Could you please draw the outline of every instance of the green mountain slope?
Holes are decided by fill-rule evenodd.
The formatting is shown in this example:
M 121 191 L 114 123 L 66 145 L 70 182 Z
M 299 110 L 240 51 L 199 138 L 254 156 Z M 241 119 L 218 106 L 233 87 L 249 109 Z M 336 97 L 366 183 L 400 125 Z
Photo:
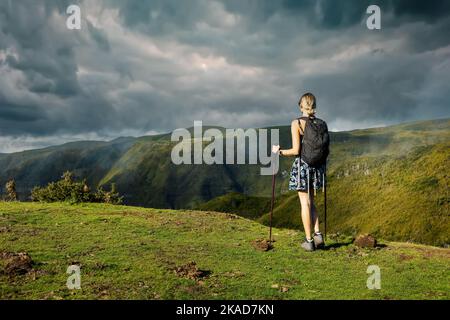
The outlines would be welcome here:
M 0 155 L 0 191 L 2 191 L 5 184 L 8 179 L 15 178 L 18 194 L 22 200 L 28 199 L 31 189 L 35 186 L 44 185 L 49 182 L 59 180 L 63 172 L 69 170 L 74 172 L 76 176 L 86 178 L 89 184 L 93 185 L 97 185 L 115 162 L 134 144 L 135 138 L 120 138 L 109 142 L 93 141 L 85 141 L 68 143 L 64 145 L 35 150 L 31 150 L 17 153 Z
M 7 179 L 15 178 L 21 195 L 25 199 L 30 189 L 36 185 L 42 185 L 58 179 L 65 170 L 75 171 L 76 176 L 88 178 L 88 182 L 94 186 L 116 182 L 119 190 L 125 194 L 126 203 L 148 206 L 171 207 L 175 208 L 190 207 L 233 191 L 255 196 L 270 196 L 270 177 L 259 175 L 259 165 L 215 165 L 175 166 L 170 161 L 170 152 L 173 145 L 170 141 L 170 134 L 138 138 L 122 138 L 107 142 L 76 142 L 48 148 L 4 155 L 0 155 L 0 189 L 4 186 Z M 332 151 L 330 157 L 330 171 L 351 157 L 365 155 L 402 154 L 415 147 L 449 140 L 450 130 L 450 119 L 419 122 L 382 128 L 331 133 Z M 290 145 L 290 127 L 272 127 L 280 130 L 280 143 L 284 148 Z M 288 172 L 292 160 L 284 158 L 281 162 L 281 172 Z M 282 187 L 277 192 L 283 192 Z
M 274 229 L 275 249 L 268 252 L 257 251 L 252 246 L 252 241 L 267 236 L 268 228 L 251 220 L 217 212 L 179 211 L 95 204 L 83 205 L 20 203 L 0 203 L 0 282 L 0 299 L 450 299 L 449 249 L 402 243 L 382 242 L 386 246 L 376 249 L 358 249 L 344 239 L 329 242 L 326 250 L 308 253 L 299 249 L 300 234 L 291 230 Z M 34 262 L 27 274 L 11 276 L 5 258 L 17 252 L 27 252 Z M 69 290 L 66 285 L 68 279 L 67 268 L 74 264 L 80 266 L 81 290 Z M 369 265 L 379 266 L 381 274 L 381 289 L 370 291 L 367 287 Z M 193 261 L 203 273 L 195 277 L 187 278 L 179 268 Z
M 330 178 L 329 192 L 330 206 L 329 225 L 332 231 L 356 232 L 362 230 L 378 233 L 390 239 L 412 240 L 432 244 L 448 245 L 448 213 L 447 177 L 444 173 L 448 172 L 449 164 L 450 119 L 415 122 L 387 127 L 331 133 L 331 150 L 328 174 Z M 170 133 L 156 136 L 136 138 L 123 138 L 108 142 L 78 142 L 44 149 L 4 155 L 0 155 L 0 188 L 3 188 L 8 179 L 15 177 L 20 197 L 26 199 L 31 188 L 58 179 L 65 170 L 72 170 L 80 178 L 86 177 L 93 187 L 103 185 L 108 188 L 110 183 L 115 183 L 127 204 L 163 208 L 197 208 L 230 211 L 250 217 L 266 213 L 268 198 L 271 193 L 271 176 L 260 176 L 260 165 L 174 165 L 169 158 L 174 143 L 170 142 Z M 277 179 L 276 225 L 287 227 L 297 227 L 300 222 L 298 215 L 299 208 L 296 195 L 287 191 L 287 184 L 292 158 L 282 158 Z M 290 146 L 290 128 L 286 126 L 277 127 L 280 131 L 280 145 L 285 148 Z M 440 157 L 426 157 L 429 151 Z M 210 203 L 206 202 L 222 196 L 226 196 Z M 259 221 L 268 222 L 264 216 Z
M 141 138 L 117 161 L 99 184 L 109 184 L 113 182 L 118 186 L 118 190 L 125 196 L 126 203 L 138 205 L 142 204 L 153 207 L 169 207 L 173 208 L 188 207 L 195 203 L 199 203 L 222 194 L 224 189 L 228 191 L 235 190 L 242 191 L 233 180 L 235 168 L 229 168 L 224 166 L 191 165 L 177 166 L 172 163 L 170 155 L 173 144 L 168 140 L 156 140 L 145 138 Z
M 187 165 L 177 166 L 172 164 L 170 160 L 170 153 L 174 144 L 169 141 L 168 137 L 155 141 L 148 139 L 140 139 L 122 158 L 117 161 L 110 171 L 101 182 L 103 184 L 116 183 L 121 191 L 125 194 L 127 203 L 139 205 L 179 208 L 194 207 L 199 204 L 230 192 L 238 192 L 253 196 L 270 196 L 270 189 L 271 177 L 259 175 L 260 165 Z M 446 119 L 413 123 L 391 127 L 335 133 L 331 133 L 332 149 L 330 157 L 330 173 L 342 163 L 356 156 L 379 156 L 384 155 L 393 156 L 403 154 L 419 146 L 432 145 L 439 142 L 448 141 L 450 137 L 450 120 Z M 281 145 L 286 147 L 290 146 L 290 129 L 286 127 L 279 127 Z M 280 176 L 288 174 L 292 161 L 288 158 L 282 158 L 280 165 Z M 286 191 L 286 185 L 280 185 L 278 192 Z

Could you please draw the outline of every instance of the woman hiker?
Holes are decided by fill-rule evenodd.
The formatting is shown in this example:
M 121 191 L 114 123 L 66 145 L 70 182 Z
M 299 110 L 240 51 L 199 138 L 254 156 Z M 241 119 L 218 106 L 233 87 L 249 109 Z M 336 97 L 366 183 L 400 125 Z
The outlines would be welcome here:
M 274 145 L 271 152 L 278 153 L 282 156 L 295 156 L 290 175 L 289 186 L 289 190 L 297 191 L 298 193 L 301 205 L 301 215 L 306 238 L 301 247 L 307 251 L 311 251 L 324 246 L 324 241 L 322 233 L 320 232 L 318 215 L 316 207 L 314 203 L 314 196 L 317 190 L 324 187 L 325 182 L 326 160 L 328 153 L 329 138 L 327 126 L 325 122 L 315 117 L 316 111 L 316 100 L 314 95 L 310 93 L 305 93 L 298 102 L 302 116 L 298 119 L 293 120 L 291 124 L 292 145 L 292 149 L 280 149 L 279 145 Z M 306 127 L 308 129 L 306 137 L 305 132 Z M 312 225 L 314 232 L 312 234 Z

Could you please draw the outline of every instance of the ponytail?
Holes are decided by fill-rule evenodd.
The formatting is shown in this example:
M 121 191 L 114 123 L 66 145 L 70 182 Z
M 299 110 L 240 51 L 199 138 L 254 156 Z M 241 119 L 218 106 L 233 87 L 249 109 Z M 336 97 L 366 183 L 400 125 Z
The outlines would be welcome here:
M 309 116 L 314 116 L 316 112 L 316 100 L 315 96 L 311 93 L 307 92 L 309 93 L 305 93 L 300 99 L 298 103 L 302 111 L 306 112 Z

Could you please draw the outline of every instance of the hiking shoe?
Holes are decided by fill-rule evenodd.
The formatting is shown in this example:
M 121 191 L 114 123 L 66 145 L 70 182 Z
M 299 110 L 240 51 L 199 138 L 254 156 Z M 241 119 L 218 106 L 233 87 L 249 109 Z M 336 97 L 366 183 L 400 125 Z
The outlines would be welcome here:
M 314 239 L 314 244 L 316 248 L 323 248 L 325 245 L 323 236 L 320 232 L 319 234 L 315 233 L 314 232 L 313 241 Z
M 307 251 L 311 252 L 315 250 L 315 248 L 314 241 L 309 242 L 309 241 L 305 239 L 305 240 L 301 245 L 302 248 L 306 251 Z

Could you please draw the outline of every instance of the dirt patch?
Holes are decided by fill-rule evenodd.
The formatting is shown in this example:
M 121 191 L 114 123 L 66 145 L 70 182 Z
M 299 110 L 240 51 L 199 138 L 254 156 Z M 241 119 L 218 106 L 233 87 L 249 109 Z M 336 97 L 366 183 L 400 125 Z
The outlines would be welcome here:
M 3 227 L 0 227 L 0 233 L 6 233 L 11 231 L 9 227 L 5 226 L 1 226 Z
M 28 253 L 24 252 L 15 253 L 3 252 L 0 255 L 0 259 L 4 260 L 5 266 L 4 271 L 3 271 L 6 275 L 10 276 L 21 275 L 27 274 L 33 270 L 32 265 L 33 265 L 33 261 Z
M 245 273 L 240 271 L 230 271 L 232 272 L 227 272 L 223 274 L 223 276 L 228 277 L 234 278 L 243 277 L 245 276 Z
M 363 257 L 369 256 L 370 252 L 370 251 L 363 248 L 352 246 L 354 247 L 349 247 L 345 252 L 348 258 L 352 258 Z
M 443 258 L 450 259 L 450 250 L 446 249 L 428 249 L 420 248 L 419 251 L 423 254 L 423 258 L 425 259 L 436 258 Z
M 398 257 L 400 261 L 408 261 L 413 259 L 414 257 L 410 255 L 402 254 L 401 253 Z
M 369 234 L 363 234 L 365 235 L 360 235 L 354 240 L 354 244 L 359 247 L 362 248 L 374 248 L 377 246 L 377 242 L 376 238 Z
M 411 249 L 420 253 L 424 259 L 437 258 L 441 258 L 450 259 L 450 251 L 448 248 L 444 248 L 425 246 L 417 244 L 403 243 L 396 243 L 392 245 L 390 246 L 392 246 L 399 249 Z
M 197 296 L 205 292 L 205 290 L 201 285 L 197 284 L 189 286 L 183 287 L 182 286 L 181 290 L 190 295 Z
M 40 270 L 32 269 L 31 271 L 27 273 L 27 277 L 28 277 L 33 280 L 35 280 L 42 276 L 47 275 L 50 273 L 44 270 Z
M 50 291 L 49 293 L 45 294 L 42 298 L 42 300 L 63 300 L 63 297 L 62 297 L 58 295 L 56 295 L 54 291 Z
M 23 230 L 22 229 L 21 234 L 28 236 L 37 236 L 41 234 L 41 230 L 35 229 L 26 229 L 28 230 Z
M 92 289 L 95 293 L 98 299 L 110 299 L 112 287 L 110 285 L 106 284 L 97 284 L 92 287 Z
M 274 240 L 273 239 L 271 243 L 269 240 L 265 239 L 259 239 L 252 241 L 252 244 L 255 249 L 266 252 L 272 249 L 273 249 L 273 244 Z
M 279 289 L 277 290 L 283 293 L 284 293 L 288 292 L 290 288 L 287 286 L 281 285 L 281 286 L 278 284 L 272 284 L 271 287 L 273 289 Z
M 176 267 L 174 271 L 177 276 L 194 280 L 198 280 L 207 277 L 211 272 L 207 270 L 202 270 L 198 268 L 196 262 L 192 261 L 184 265 Z
M 447 293 L 443 292 L 435 291 L 430 291 L 425 293 L 426 296 L 434 299 L 441 298 L 446 298 L 448 296 Z

